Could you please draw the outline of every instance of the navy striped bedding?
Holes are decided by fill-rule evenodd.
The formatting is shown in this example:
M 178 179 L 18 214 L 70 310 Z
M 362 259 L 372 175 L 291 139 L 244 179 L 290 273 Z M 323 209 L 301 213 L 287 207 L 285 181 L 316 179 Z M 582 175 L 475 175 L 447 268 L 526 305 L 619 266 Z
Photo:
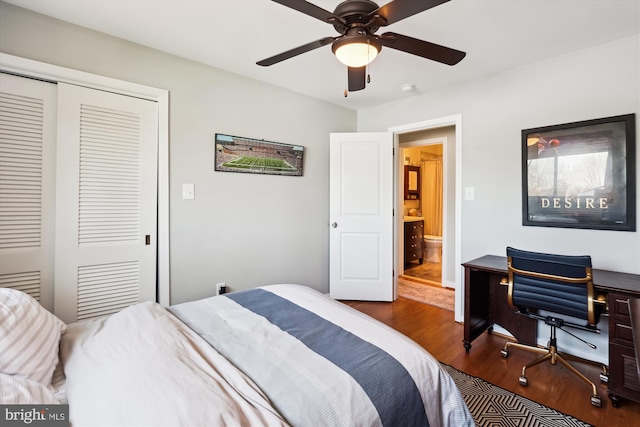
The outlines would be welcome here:
M 473 426 L 473 420 L 459 392 L 451 378 L 434 358 L 416 343 L 376 320 L 307 287 L 296 285 L 272 285 L 169 307 L 172 312 L 259 386 L 276 410 L 293 426 Z

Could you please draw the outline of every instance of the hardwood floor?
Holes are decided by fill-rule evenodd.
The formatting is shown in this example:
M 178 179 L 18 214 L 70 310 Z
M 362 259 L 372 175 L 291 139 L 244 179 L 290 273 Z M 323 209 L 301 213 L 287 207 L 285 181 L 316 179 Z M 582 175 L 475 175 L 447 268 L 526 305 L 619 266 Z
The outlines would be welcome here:
M 399 297 L 394 303 L 374 302 L 343 301 L 348 305 L 377 319 L 411 338 L 425 348 L 437 359 L 471 375 L 477 376 L 498 386 L 578 418 L 595 426 L 640 427 L 640 404 L 624 400 L 619 408 L 614 408 L 608 398 L 606 385 L 599 383 L 599 366 L 572 360 L 571 363 L 595 383 L 603 403 L 601 408 L 593 407 L 590 403 L 591 388 L 561 365 L 541 364 L 526 371 L 529 382 L 527 387 L 519 386 L 518 378 L 524 365 L 538 356 L 514 348 L 507 359 L 501 357 L 500 352 L 507 338 L 494 334 L 485 333 L 475 340 L 469 354 L 465 352 L 462 342 L 463 338 L 463 325 L 455 322 L 453 312 Z

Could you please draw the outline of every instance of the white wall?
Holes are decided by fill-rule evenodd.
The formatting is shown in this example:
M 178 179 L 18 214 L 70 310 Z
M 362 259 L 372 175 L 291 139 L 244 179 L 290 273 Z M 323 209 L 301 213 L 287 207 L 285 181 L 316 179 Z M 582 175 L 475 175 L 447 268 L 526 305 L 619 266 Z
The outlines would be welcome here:
M 270 283 L 302 283 L 324 292 L 328 290 L 328 133 L 356 131 L 356 112 L 288 91 L 60 21 L 0 2 L 0 52 L 74 69 L 169 90 L 170 94 L 170 213 L 171 304 L 213 295 L 216 282 L 225 281 L 232 291 Z M 216 132 L 306 146 L 304 177 L 290 177 L 213 172 L 214 136 Z M 195 200 L 182 200 L 182 183 L 195 183 Z
M 467 261 L 486 254 L 504 255 L 506 245 L 537 251 L 591 255 L 594 267 L 640 274 L 640 232 L 567 229 L 523 226 L 521 214 L 521 130 L 537 127 L 632 113 L 636 113 L 636 129 L 640 129 L 640 37 L 635 36 L 614 42 L 466 83 L 358 112 L 358 131 L 385 131 L 389 128 L 462 113 L 462 187 L 475 187 L 475 200 L 462 202 L 462 261 Z M 636 194 L 640 189 L 640 173 L 636 172 Z M 636 211 L 640 212 L 640 197 L 636 195 Z M 640 163 L 640 150 L 636 149 L 636 165 Z

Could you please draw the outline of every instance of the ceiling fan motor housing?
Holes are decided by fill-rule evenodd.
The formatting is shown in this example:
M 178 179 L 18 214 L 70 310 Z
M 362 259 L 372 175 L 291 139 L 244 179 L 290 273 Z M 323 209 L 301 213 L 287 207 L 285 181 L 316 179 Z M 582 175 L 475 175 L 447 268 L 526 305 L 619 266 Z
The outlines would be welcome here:
M 350 28 L 343 37 L 338 38 L 332 45 L 332 50 L 334 54 L 335 54 L 339 47 L 348 44 L 355 43 L 359 43 L 368 44 L 374 47 L 380 53 L 382 46 L 380 42 L 378 41 L 376 36 L 371 34 L 364 29 L 360 28 Z
M 348 0 L 339 4 L 334 11 L 334 15 L 342 18 L 347 25 L 346 26 L 339 22 L 334 24 L 334 27 L 338 33 L 344 34 L 353 28 L 359 26 L 363 27 L 368 23 L 369 19 L 368 15 L 379 8 L 377 4 L 369 0 Z M 379 26 L 375 24 L 365 28 L 371 34 L 378 30 Z

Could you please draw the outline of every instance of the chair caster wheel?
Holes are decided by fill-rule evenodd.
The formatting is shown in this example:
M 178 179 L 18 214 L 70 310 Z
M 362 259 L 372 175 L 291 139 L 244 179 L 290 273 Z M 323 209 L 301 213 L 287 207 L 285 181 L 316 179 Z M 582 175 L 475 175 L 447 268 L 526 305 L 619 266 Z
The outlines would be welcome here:
M 609 382 L 609 377 L 608 373 L 603 373 L 602 371 L 599 375 L 600 382 L 605 384 Z
M 520 375 L 519 380 L 520 385 L 525 386 L 527 386 L 528 385 L 528 381 L 526 377 L 525 376 L 521 376 Z
M 592 406 L 599 407 L 603 406 L 602 405 L 602 401 L 601 398 L 597 395 L 593 395 L 595 396 L 591 396 L 590 402 Z
M 501 356 L 504 358 L 508 358 L 509 354 L 507 350 L 503 349 L 501 351 Z

